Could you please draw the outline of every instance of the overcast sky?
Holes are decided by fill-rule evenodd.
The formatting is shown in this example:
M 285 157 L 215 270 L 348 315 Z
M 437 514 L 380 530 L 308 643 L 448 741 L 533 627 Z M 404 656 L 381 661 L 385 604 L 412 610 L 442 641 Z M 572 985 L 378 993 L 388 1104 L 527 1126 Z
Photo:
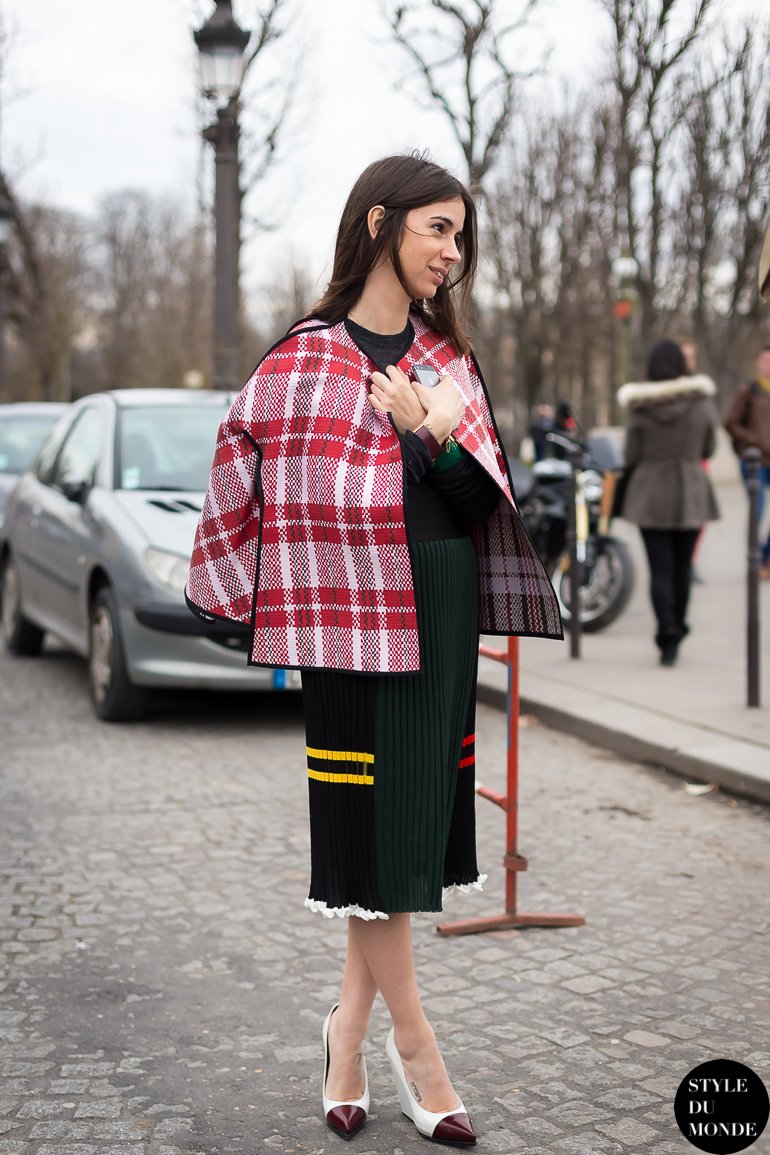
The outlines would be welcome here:
M 105 193 L 130 186 L 176 197 L 191 213 L 195 208 L 200 164 L 213 165 L 211 149 L 199 140 L 196 103 L 197 53 L 191 35 L 197 12 L 211 13 L 215 6 L 207 0 L 0 0 L 0 8 L 14 35 L 4 86 L 1 160 L 24 194 L 90 214 Z M 301 16 L 281 51 L 302 62 L 293 127 L 282 159 L 249 207 L 272 218 L 277 226 L 270 234 L 253 235 L 243 254 L 243 281 L 248 288 L 270 280 L 274 269 L 296 253 L 321 281 L 328 275 L 337 220 L 350 186 L 366 164 L 376 157 L 409 148 L 430 148 L 433 159 L 462 171 L 456 148 L 438 114 L 421 108 L 403 89 L 404 59 L 387 41 L 376 0 L 293 0 Z M 549 46 L 549 84 L 567 76 L 577 84 L 596 73 L 604 44 L 605 20 L 597 0 L 541 0 L 531 33 L 519 48 L 527 64 Z M 718 0 L 725 19 L 733 21 L 743 13 L 766 14 L 769 0 Z M 248 28 L 254 0 L 233 0 L 234 16 Z M 517 12 L 520 0 L 498 0 Z

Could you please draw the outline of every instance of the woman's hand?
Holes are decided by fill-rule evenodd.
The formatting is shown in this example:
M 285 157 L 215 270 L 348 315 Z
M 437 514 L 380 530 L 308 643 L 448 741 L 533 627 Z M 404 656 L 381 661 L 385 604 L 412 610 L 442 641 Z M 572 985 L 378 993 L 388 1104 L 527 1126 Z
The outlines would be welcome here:
M 465 412 L 466 405 L 452 377 L 445 374 L 435 387 L 430 388 L 414 383 L 412 388 L 425 410 L 424 417 L 420 423 L 427 426 L 439 442 L 443 442 L 461 422 Z M 419 426 L 412 426 L 413 430 Z
M 390 413 L 396 429 L 402 434 L 408 430 L 413 430 L 421 425 L 425 417 L 425 411 L 413 385 L 402 371 L 394 366 L 387 366 L 387 375 L 377 371 L 372 373 L 372 384 L 369 400 L 373 408 L 382 413 Z

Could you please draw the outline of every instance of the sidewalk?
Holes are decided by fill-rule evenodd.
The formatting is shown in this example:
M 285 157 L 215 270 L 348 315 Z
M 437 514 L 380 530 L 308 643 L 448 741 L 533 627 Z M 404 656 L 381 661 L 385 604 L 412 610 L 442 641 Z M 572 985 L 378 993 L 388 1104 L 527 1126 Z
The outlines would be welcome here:
M 630 545 L 637 567 L 637 587 L 627 610 L 611 627 L 601 633 L 582 636 L 580 660 L 570 659 L 569 638 L 562 642 L 521 639 L 521 709 L 553 726 L 634 759 L 658 765 L 686 778 L 721 785 L 731 792 L 770 803 L 770 582 L 761 583 L 761 653 L 765 662 L 760 708 L 746 708 L 746 496 L 739 483 L 718 486 L 718 497 L 723 519 L 708 526 L 696 564 L 705 584 L 693 586 L 689 618 L 691 630 L 674 669 L 660 668 L 653 640 L 653 619 L 647 591 L 648 571 L 637 528 L 619 519 L 613 530 Z M 481 658 L 479 678 L 479 698 L 502 707 L 505 700 L 506 668 Z M 505 639 L 485 638 L 485 643 L 501 649 Z

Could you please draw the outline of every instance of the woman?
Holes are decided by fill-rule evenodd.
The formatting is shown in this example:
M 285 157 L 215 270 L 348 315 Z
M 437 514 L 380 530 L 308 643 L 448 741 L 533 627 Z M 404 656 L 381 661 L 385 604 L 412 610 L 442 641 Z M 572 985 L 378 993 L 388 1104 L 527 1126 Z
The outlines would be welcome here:
M 662 665 L 670 667 L 676 663 L 679 645 L 688 632 L 686 620 L 691 581 L 692 556 L 703 524 L 719 516 L 712 485 L 701 464 L 715 450 L 718 416 L 712 399 L 716 392 L 714 383 L 703 375 L 689 375 L 684 354 L 678 343 L 664 339 L 651 348 L 646 383 L 624 385 L 617 394 L 620 405 L 629 409 L 625 454 L 629 475 L 622 516 L 639 525 L 648 558 L 651 578 L 651 599 L 657 622 L 656 639 Z
M 410 912 L 441 910 L 443 887 L 480 888 L 474 833 L 474 696 L 478 631 L 560 637 L 561 629 L 554 593 L 519 520 L 487 396 L 453 301 L 456 284 L 468 299 L 476 262 L 476 211 L 470 195 L 452 175 L 419 156 L 388 157 L 369 166 L 355 184 L 341 217 L 331 281 L 321 301 L 260 363 L 222 425 L 192 561 L 187 600 L 198 613 L 251 624 L 253 664 L 302 668 L 310 801 L 311 857 L 310 910 L 348 919 L 348 947 L 340 998 L 324 1022 L 323 1110 L 330 1127 L 348 1138 L 364 1125 L 370 1102 L 362 1047 L 374 998 L 381 991 L 395 1025 L 387 1044 L 402 1108 L 425 1137 L 465 1145 L 475 1143 L 474 1129 L 449 1079 L 418 993 L 411 945 Z

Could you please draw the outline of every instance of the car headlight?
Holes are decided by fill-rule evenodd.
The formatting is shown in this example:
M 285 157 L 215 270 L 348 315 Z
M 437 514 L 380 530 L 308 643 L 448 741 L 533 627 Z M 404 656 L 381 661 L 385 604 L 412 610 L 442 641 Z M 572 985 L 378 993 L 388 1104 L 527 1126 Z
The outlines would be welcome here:
M 151 547 L 146 550 L 145 556 L 148 566 L 161 583 L 177 592 L 184 592 L 189 568 L 189 559 L 180 555 L 156 548 Z

